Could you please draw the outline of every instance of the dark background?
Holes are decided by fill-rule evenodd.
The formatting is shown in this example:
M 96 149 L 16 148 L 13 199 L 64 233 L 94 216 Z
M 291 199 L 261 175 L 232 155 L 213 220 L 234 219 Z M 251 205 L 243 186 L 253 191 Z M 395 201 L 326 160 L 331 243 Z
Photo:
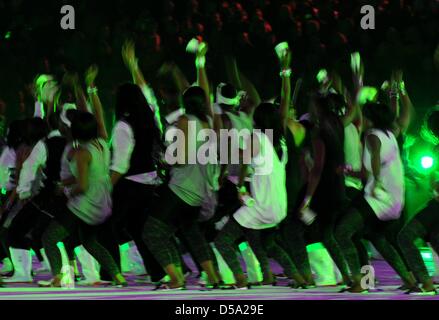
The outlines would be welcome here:
M 90 64 L 95 63 L 100 67 L 98 82 L 101 98 L 110 115 L 113 107 L 115 87 L 131 78 L 122 61 L 120 52 L 124 39 L 131 38 L 136 41 L 138 54 L 145 77 L 154 84 L 157 69 L 165 61 L 176 61 L 190 81 L 195 81 L 193 57 L 184 52 L 186 44 L 193 36 L 200 36 L 209 43 L 208 66 L 209 77 L 215 85 L 226 80 L 223 56 L 234 53 L 242 70 L 255 84 L 263 98 L 271 98 L 280 91 L 277 62 L 273 48 L 279 41 L 289 41 L 293 54 L 293 79 L 304 77 L 304 91 L 312 86 L 317 71 L 322 67 L 339 72 L 346 84 L 350 84 L 350 53 L 359 50 L 365 62 L 365 84 L 378 86 L 389 77 L 393 68 L 402 68 L 408 91 L 415 105 L 418 123 L 424 111 L 435 104 L 439 98 L 438 71 L 434 64 L 433 56 L 439 37 L 439 0 L 394 1 L 378 0 L 357 1 L 353 0 L 294 0 L 247 0 L 233 1 L 195 0 L 125 1 L 121 0 L 97 1 L 74 1 L 0 0 L 0 96 L 1 112 L 5 113 L 9 121 L 15 118 L 33 115 L 33 101 L 29 87 L 37 73 L 54 73 L 60 78 L 65 70 L 82 73 Z M 60 10 L 63 4 L 73 5 L 76 11 L 76 30 L 61 30 L 60 23 L 62 17 Z M 360 8 L 363 4 L 373 5 L 376 10 L 376 30 L 362 30 Z M 306 103 L 299 100 L 299 109 L 304 110 Z M 4 38 L 9 31 L 10 38 Z

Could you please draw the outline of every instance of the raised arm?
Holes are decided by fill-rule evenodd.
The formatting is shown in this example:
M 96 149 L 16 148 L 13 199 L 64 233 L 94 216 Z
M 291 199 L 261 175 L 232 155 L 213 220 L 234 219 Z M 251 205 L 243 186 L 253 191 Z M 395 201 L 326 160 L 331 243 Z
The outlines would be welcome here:
M 98 95 L 98 90 L 95 84 L 95 80 L 98 74 L 98 68 L 95 64 L 86 71 L 85 77 L 85 81 L 87 86 L 87 91 L 89 95 L 94 111 L 98 126 L 98 133 L 100 138 L 107 140 L 108 138 L 108 134 L 105 125 L 103 110 L 102 105 L 100 99 Z
M 411 122 L 412 115 L 414 110 L 413 105 L 409 96 L 406 90 L 404 81 L 403 80 L 403 73 L 400 69 L 395 72 L 395 81 L 397 84 L 397 92 L 399 93 L 400 101 L 400 108 L 397 119 L 397 123 L 402 133 L 406 132 Z
M 375 189 L 379 183 L 380 178 L 381 166 L 380 149 L 381 151 L 381 143 L 378 137 L 372 134 L 371 134 L 367 136 L 366 141 L 366 146 L 370 152 L 371 156 L 371 165 L 372 173 L 374 177 L 375 185 L 372 189 L 372 190 L 376 190 Z
M 195 61 L 197 72 L 197 85 L 203 89 L 205 93 L 207 106 L 208 108 L 209 115 L 213 120 L 214 114 L 210 97 L 210 87 L 205 66 L 206 60 L 206 56 L 208 49 L 207 43 L 200 43 L 200 47 L 196 55 L 196 61 Z
M 133 80 L 134 83 L 141 87 L 148 86 L 148 84 L 145 79 L 138 65 L 138 60 L 136 56 L 135 49 L 135 45 L 133 41 L 126 41 L 122 48 L 122 56 L 125 63 L 132 76 Z
M 237 89 L 245 91 L 248 95 L 248 99 L 247 103 L 241 105 L 241 110 L 251 116 L 252 116 L 257 106 L 261 103 L 261 99 L 255 87 L 251 81 L 239 70 L 235 57 L 226 57 L 226 70 L 228 78 L 230 83 L 236 87 Z
M 139 67 L 138 63 L 138 59 L 136 55 L 134 42 L 130 41 L 126 41 L 122 48 L 122 56 L 125 63 L 132 76 L 134 83 L 140 87 L 148 103 L 154 114 L 156 124 L 162 132 L 161 118 L 159 105 L 153 89 L 145 79 Z
M 280 104 L 280 111 L 282 126 L 285 132 L 287 127 L 289 115 L 289 110 L 291 103 L 291 79 L 290 81 L 291 73 L 290 63 L 291 61 L 291 52 L 288 50 L 286 54 L 280 59 L 281 70 L 280 75 L 282 79 L 281 101 Z

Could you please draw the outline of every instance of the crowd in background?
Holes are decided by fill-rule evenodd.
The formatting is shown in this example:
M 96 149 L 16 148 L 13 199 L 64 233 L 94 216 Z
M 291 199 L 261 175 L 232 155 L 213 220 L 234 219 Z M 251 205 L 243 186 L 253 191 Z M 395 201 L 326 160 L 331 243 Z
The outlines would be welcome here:
M 100 82 L 102 99 L 109 108 L 114 108 L 112 101 L 117 84 L 130 78 L 119 59 L 120 46 L 127 37 L 136 41 L 142 69 L 149 81 L 154 82 L 156 78 L 156 70 L 165 61 L 174 60 L 189 77 L 192 73 L 186 62 L 185 46 L 192 37 L 201 37 L 211 45 L 208 68 L 212 75 L 212 83 L 218 83 L 225 75 L 223 57 L 228 54 L 236 56 L 242 69 L 260 91 L 263 98 L 272 98 L 275 94 L 274 89 L 279 81 L 273 74 L 276 69 L 276 61 L 271 49 L 273 45 L 282 41 L 288 41 L 292 50 L 293 58 L 294 79 L 303 77 L 305 89 L 313 86 L 316 72 L 323 67 L 338 72 L 344 80 L 349 77 L 349 52 L 360 51 L 367 69 L 365 80 L 372 85 L 379 86 L 395 67 L 403 69 L 415 104 L 421 114 L 436 102 L 435 94 L 439 89 L 436 80 L 438 70 L 434 68 L 433 53 L 437 45 L 439 25 L 438 12 L 439 4 L 436 0 L 390 1 L 384 0 L 362 1 L 291 0 L 223 1 L 195 0 L 190 1 L 168 0 L 156 2 L 110 0 L 103 3 L 88 1 L 63 1 L 39 3 L 32 0 L 0 1 L 0 96 L 2 112 L 13 118 L 32 113 L 32 97 L 29 89 L 35 73 L 61 74 L 66 70 L 84 72 L 91 60 L 99 64 L 102 75 Z M 75 8 L 76 30 L 62 30 L 60 26 L 61 15 L 60 10 L 63 4 L 70 4 Z M 360 9 L 365 4 L 375 7 L 376 20 L 376 30 L 362 30 L 360 24 L 362 16 Z M 113 125 L 109 117 L 107 126 Z

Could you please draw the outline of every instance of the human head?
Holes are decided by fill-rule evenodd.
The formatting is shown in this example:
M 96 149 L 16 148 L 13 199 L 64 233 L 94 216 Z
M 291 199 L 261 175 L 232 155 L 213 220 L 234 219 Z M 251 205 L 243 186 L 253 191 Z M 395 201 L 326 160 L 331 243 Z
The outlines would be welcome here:
M 13 120 L 9 125 L 7 132 L 6 139 L 8 147 L 12 149 L 17 149 L 22 142 L 23 142 L 25 129 L 28 120 Z
M 363 107 L 362 111 L 365 119 L 365 126 L 368 128 L 374 128 L 379 129 L 384 131 L 391 130 L 393 126 L 395 119 L 395 114 L 387 104 L 373 103 L 366 103 Z
M 48 133 L 48 127 L 47 122 L 40 118 L 32 118 L 27 121 L 27 122 L 24 139 L 24 141 L 27 145 L 31 146 L 35 145 L 38 141 L 46 137 Z
M 240 99 L 238 93 L 236 89 L 233 85 L 225 83 L 218 84 L 216 96 L 216 101 L 223 109 L 228 110 L 234 110 L 238 108 L 240 103 Z
M 116 101 L 115 114 L 117 120 L 123 119 L 134 118 L 140 114 L 138 113 L 145 110 L 149 107 L 146 100 L 144 95 L 140 87 L 135 84 L 131 83 L 126 83 L 119 86 L 116 96 Z
M 86 143 L 98 137 L 98 127 L 97 122 L 93 114 L 86 112 L 82 111 L 78 111 L 76 115 L 74 116 L 71 127 L 71 131 L 72 139 L 81 143 Z
M 195 116 L 201 120 L 207 121 L 207 111 L 208 113 L 206 102 L 206 96 L 204 91 L 201 87 L 197 86 L 192 86 L 187 89 L 183 94 L 183 104 L 186 111 L 186 114 L 190 114 Z
M 266 102 L 262 102 L 256 109 L 254 113 L 253 117 L 255 128 L 259 129 L 263 131 L 272 130 L 273 136 L 273 145 L 275 149 L 279 151 L 281 147 L 281 143 L 283 136 L 283 131 L 279 108 L 274 104 Z

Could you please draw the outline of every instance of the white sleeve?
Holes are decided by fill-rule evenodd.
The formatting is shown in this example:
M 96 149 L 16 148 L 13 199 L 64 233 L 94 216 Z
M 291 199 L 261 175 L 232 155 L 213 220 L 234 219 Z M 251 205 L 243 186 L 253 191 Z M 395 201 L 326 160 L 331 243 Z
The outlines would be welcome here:
M 0 157 L 0 188 L 3 189 L 7 187 L 8 183 L 10 180 L 10 169 L 11 165 L 9 162 L 10 157 L 10 153 L 11 151 L 9 147 L 5 147 Z
M 113 130 L 112 141 L 112 163 L 109 169 L 122 175 L 128 172 L 130 163 L 131 156 L 135 145 L 134 136 L 133 132 L 130 126 L 125 122 L 119 120 Z
M 36 118 L 40 118 L 44 119 L 45 115 L 44 106 L 42 102 L 36 101 L 35 104 L 34 117 Z
M 17 192 L 21 200 L 27 199 L 31 196 L 32 192 L 32 186 L 36 178 L 37 173 L 40 168 L 44 166 L 47 160 L 47 153 L 46 148 L 44 142 L 39 141 L 35 146 L 29 156 L 24 162 L 21 169 L 17 188 Z

